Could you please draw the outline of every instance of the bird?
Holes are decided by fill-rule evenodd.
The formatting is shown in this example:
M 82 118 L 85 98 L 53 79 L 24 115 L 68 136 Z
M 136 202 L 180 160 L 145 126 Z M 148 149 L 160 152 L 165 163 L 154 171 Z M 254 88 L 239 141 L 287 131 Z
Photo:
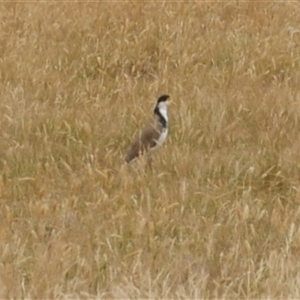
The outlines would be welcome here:
M 154 150 L 160 147 L 164 142 L 168 134 L 168 127 L 169 127 L 167 110 L 170 102 L 169 100 L 170 96 L 163 93 L 158 99 L 155 107 L 153 112 L 153 116 L 151 120 L 148 124 L 144 126 L 139 135 L 134 141 L 130 148 L 125 157 L 125 162 L 130 163 L 137 159 L 140 156 L 146 153 L 150 153 Z

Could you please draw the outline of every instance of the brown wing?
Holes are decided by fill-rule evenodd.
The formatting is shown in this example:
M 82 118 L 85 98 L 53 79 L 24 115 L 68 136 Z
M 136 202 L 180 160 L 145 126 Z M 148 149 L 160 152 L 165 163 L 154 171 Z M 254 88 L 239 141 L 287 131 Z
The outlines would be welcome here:
M 155 146 L 160 134 L 158 130 L 156 130 L 154 125 L 152 124 L 154 123 L 149 123 L 143 130 L 141 134 L 135 141 L 128 152 L 124 160 L 128 163 L 151 148 Z

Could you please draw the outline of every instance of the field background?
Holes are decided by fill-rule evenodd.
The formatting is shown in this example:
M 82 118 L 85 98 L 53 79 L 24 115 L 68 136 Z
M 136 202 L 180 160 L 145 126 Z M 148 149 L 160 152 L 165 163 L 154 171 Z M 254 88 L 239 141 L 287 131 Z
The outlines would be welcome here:
M 300 3 L 234 2 L 223 3 L 58 3 L 2 3 L 0 7 L 0 117 L 1 127 L 0 150 L 0 298 L 96 299 L 103 298 L 133 299 L 150 298 L 283 299 L 300 297 L 300 167 L 299 160 L 300 136 Z M 163 93 L 171 95 L 173 103 L 170 108 L 170 134 L 164 146 L 156 152 L 152 170 L 145 170 L 141 161 L 130 167 L 123 165 L 123 159 L 133 137 L 150 116 L 157 97 Z

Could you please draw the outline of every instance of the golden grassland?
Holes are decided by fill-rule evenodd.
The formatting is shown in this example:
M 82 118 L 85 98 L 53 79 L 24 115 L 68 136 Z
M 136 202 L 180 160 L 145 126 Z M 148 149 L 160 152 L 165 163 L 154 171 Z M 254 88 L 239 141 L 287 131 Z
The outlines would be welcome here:
M 0 163 L 0 213 L 0 298 L 46 298 L 50 299 L 83 298 L 198 298 L 236 299 L 247 298 L 300 298 L 300 292 L 300 168 L 299 160 L 300 98 L 300 3 L 264 3 L 235 1 L 224 3 L 2 3 L 0 8 L 0 112 L 1 116 Z M 141 160 L 129 168 L 122 161 L 133 137 L 150 116 L 157 97 L 163 93 L 170 94 L 174 104 L 170 108 L 170 134 L 164 146 L 156 152 L 152 170 L 145 170 Z

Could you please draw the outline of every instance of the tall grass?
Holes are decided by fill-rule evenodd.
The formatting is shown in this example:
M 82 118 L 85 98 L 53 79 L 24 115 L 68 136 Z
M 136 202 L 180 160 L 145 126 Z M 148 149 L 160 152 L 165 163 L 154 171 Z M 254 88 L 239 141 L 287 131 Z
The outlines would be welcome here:
M 300 39 L 299 26 L 300 7 L 298 3 L 237 2 L 195 3 L 153 2 L 131 3 L 2 3 L 0 7 L 0 116 L 1 127 L 0 150 L 0 212 L 0 298 L 123 298 L 215 298 L 220 299 L 299 298 L 300 201 L 299 140 L 300 117 L 299 90 Z M 156 98 L 163 93 L 171 94 L 174 104 L 170 108 L 170 134 L 164 146 L 156 152 L 152 171 L 145 170 L 141 161 L 130 167 L 124 165 L 123 158 L 134 136 L 151 115 Z

